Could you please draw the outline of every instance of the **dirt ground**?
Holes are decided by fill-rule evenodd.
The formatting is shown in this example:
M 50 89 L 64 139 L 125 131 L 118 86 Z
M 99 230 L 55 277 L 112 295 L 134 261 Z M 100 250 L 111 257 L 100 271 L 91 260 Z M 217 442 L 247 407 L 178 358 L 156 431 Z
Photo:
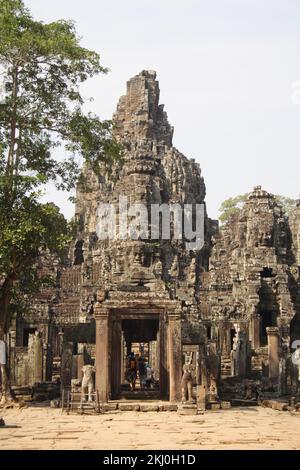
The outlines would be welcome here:
M 35 406 L 17 410 L 6 410 L 0 413 L 5 418 L 6 426 L 0 428 L 0 450 L 66 450 L 70 449 L 93 450 L 121 450 L 142 449 L 146 450 L 193 449 L 300 449 L 300 413 L 281 412 L 261 407 L 233 408 L 229 410 L 207 411 L 204 415 L 194 416 L 181 416 L 176 412 L 113 412 L 102 415 L 83 415 L 62 413 L 61 410 Z

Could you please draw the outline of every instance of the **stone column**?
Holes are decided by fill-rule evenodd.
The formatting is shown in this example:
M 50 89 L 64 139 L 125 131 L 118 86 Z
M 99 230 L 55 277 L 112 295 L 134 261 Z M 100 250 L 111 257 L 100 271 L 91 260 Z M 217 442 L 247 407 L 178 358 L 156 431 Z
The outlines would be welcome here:
M 279 375 L 279 328 L 277 327 L 267 327 L 266 329 L 268 337 L 268 347 L 269 369 L 269 378 L 272 379 L 278 379 Z
M 72 376 L 73 344 L 72 342 L 63 342 L 63 347 L 61 359 L 61 383 L 62 389 L 70 387 L 71 383 Z
M 82 368 L 85 364 L 84 363 L 84 354 L 78 354 L 77 357 L 77 378 L 78 380 L 82 380 L 83 376 Z
M 230 325 L 227 325 L 227 329 L 226 346 L 226 354 L 229 355 L 230 355 L 231 351 L 231 330 Z
M 247 365 L 247 350 L 246 337 L 246 333 L 242 331 L 238 331 L 237 351 L 237 369 L 238 376 L 243 377 L 245 377 L 246 373 Z
M 256 349 L 260 347 L 260 324 L 261 316 L 258 314 L 253 314 L 251 321 L 251 343 L 252 349 Z
M 154 375 L 155 379 L 160 381 L 160 333 L 158 330 L 157 334 L 156 347 L 155 349 L 156 353 L 155 358 L 155 362 Z
M 108 310 L 96 304 L 95 307 L 96 329 L 96 356 L 95 360 L 96 374 L 96 391 L 98 391 L 99 399 L 105 401 L 103 402 L 108 402 L 109 388 L 108 380 L 109 376 L 109 350 L 108 352 L 109 344 L 109 319 Z
M 43 381 L 43 342 L 41 337 L 40 334 L 35 334 L 33 348 L 34 346 L 34 381 L 38 383 L 39 383 Z
M 159 332 L 158 339 L 159 337 L 158 358 L 159 373 L 160 395 L 160 399 L 165 399 L 169 398 L 169 374 L 168 341 L 168 328 L 167 319 L 161 313 L 160 318 L 160 323 Z
M 126 359 L 125 344 L 124 335 L 122 331 L 121 334 L 121 361 L 120 380 L 120 384 L 124 383 L 125 371 L 125 357 Z
M 182 367 L 182 354 L 181 331 L 181 316 L 179 312 L 168 314 L 168 352 L 169 374 L 169 397 L 170 401 L 179 401 L 181 398 L 181 389 Z
M 43 382 L 43 342 L 40 334 L 37 332 L 29 335 L 28 348 L 28 384 L 32 385 Z
M 111 383 L 111 391 L 113 399 L 118 399 L 120 394 L 120 389 L 121 367 L 121 335 L 122 337 L 121 321 L 116 318 L 112 322 L 111 333 L 112 331 L 111 355 L 111 369 L 110 373 Z
M 197 385 L 196 390 L 196 396 L 197 410 L 200 411 L 205 411 L 206 407 L 206 387 L 203 385 Z
M 57 343 L 57 355 L 60 356 L 62 355 L 63 349 L 64 337 L 64 333 L 65 332 L 62 331 L 58 332 Z

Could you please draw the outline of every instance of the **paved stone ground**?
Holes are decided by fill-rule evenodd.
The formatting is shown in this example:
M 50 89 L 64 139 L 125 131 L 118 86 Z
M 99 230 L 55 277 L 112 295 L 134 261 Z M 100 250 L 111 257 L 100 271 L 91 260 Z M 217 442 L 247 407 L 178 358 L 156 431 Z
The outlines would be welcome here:
M 6 427 L 0 427 L 0 449 L 35 449 L 39 450 L 80 449 L 96 449 L 111 450 L 122 449 L 143 449 L 147 450 L 166 449 L 300 449 L 300 413 L 281 412 L 267 408 L 258 407 L 240 408 L 234 408 L 230 410 L 208 411 L 203 415 L 197 416 L 181 416 L 174 412 L 115 412 L 103 415 L 83 415 L 62 413 L 60 409 L 53 409 L 35 406 L 19 410 L 5 410 L 2 414 L 6 423 Z

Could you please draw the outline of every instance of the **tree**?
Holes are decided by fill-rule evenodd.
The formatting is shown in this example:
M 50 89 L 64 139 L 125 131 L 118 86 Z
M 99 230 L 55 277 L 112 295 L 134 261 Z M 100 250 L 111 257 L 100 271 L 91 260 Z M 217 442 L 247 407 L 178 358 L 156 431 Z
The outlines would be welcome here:
M 239 213 L 244 204 L 248 197 L 249 193 L 244 194 L 236 196 L 236 197 L 229 198 L 222 203 L 219 209 L 220 214 L 219 219 L 221 222 L 223 224 L 227 223 L 232 215 Z
M 99 54 L 81 47 L 73 22 L 61 20 L 47 24 L 34 20 L 22 0 L 0 0 L 0 66 L 6 95 L 0 103 L 0 340 L 7 331 L 11 314 L 10 305 L 18 282 L 30 269 L 34 269 L 37 258 L 43 250 L 61 252 L 68 239 L 68 226 L 56 207 L 50 204 L 41 204 L 39 199 L 43 185 L 53 180 L 58 188 L 70 190 L 80 178 L 80 158 L 96 170 L 100 162 L 110 162 L 119 156 L 121 150 L 111 135 L 112 125 L 110 121 L 101 122 L 97 116 L 84 113 L 82 109 L 84 101 L 80 93 L 80 84 L 91 77 L 108 71 L 100 63 Z M 67 156 L 63 161 L 53 157 L 53 149 L 63 145 Z
M 236 197 L 229 198 L 222 203 L 219 209 L 220 214 L 219 219 L 222 224 L 226 224 L 230 219 L 230 217 L 234 215 L 239 213 L 243 207 L 250 193 L 245 194 L 236 196 Z M 276 198 L 279 203 L 283 208 L 287 215 L 292 211 L 296 204 L 297 200 L 281 195 L 277 195 Z
M 289 215 L 291 211 L 295 208 L 297 203 L 297 199 L 295 199 L 288 197 L 280 195 L 277 195 L 276 198 L 283 208 L 286 214 Z

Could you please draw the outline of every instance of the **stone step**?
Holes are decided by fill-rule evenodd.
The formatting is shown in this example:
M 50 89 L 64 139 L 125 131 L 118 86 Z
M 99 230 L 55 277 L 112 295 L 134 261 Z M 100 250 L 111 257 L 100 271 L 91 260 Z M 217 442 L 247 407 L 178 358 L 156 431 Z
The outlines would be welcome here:
M 147 391 L 121 391 L 121 398 L 123 398 L 129 400 L 151 400 L 149 399 L 155 400 L 159 400 L 159 391 L 155 390 Z

